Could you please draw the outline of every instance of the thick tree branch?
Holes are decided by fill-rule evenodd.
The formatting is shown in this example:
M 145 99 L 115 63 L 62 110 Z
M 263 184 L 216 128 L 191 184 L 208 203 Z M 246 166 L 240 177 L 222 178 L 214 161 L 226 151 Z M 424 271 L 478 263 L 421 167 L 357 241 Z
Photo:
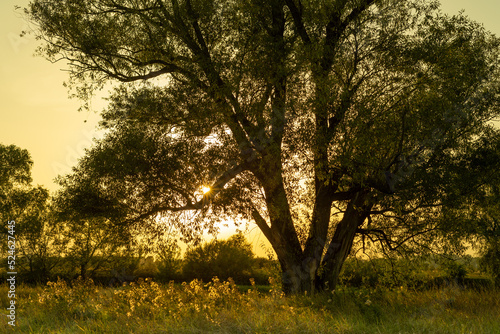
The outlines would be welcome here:
M 302 4 L 300 0 L 298 0 L 298 8 L 294 0 L 285 0 L 285 2 L 291 13 L 293 18 L 296 29 L 300 37 L 305 45 L 309 45 L 311 44 L 311 40 L 305 28 L 302 18 Z
M 347 27 L 354 21 L 377 0 L 364 0 L 361 4 L 354 8 L 344 20 L 341 20 L 341 9 L 334 13 L 326 27 L 326 35 L 324 45 L 323 56 L 320 63 L 321 69 L 325 72 L 329 71 L 334 61 L 336 48 Z M 340 6 L 344 7 L 345 5 Z
M 160 76 L 164 74 L 175 73 L 179 69 L 174 64 L 170 66 L 166 66 L 159 70 L 153 71 L 149 71 L 151 72 L 141 75 L 126 75 L 122 74 L 117 71 L 113 72 L 107 70 L 106 72 L 110 77 L 118 80 L 122 82 L 132 82 L 142 80 L 146 80 Z
M 271 140 L 275 143 L 281 146 L 284 128 L 286 124 L 286 119 L 285 115 L 286 111 L 286 100 L 287 78 L 285 66 L 286 59 L 285 42 L 284 38 L 285 28 L 285 16 L 282 5 L 273 5 L 272 14 L 273 19 L 271 32 L 270 32 L 275 51 L 275 57 L 272 68 L 274 81 L 274 94 L 272 98 Z
M 266 221 L 260 214 L 257 209 L 253 208 L 252 209 L 252 216 L 255 222 L 259 228 L 261 230 L 268 240 L 273 240 L 273 236 L 271 228 L 269 226 Z

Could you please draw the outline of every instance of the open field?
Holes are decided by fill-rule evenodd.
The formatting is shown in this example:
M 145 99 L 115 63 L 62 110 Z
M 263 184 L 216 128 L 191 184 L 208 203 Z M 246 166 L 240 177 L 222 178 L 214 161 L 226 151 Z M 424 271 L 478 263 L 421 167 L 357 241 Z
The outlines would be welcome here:
M 244 293 L 231 282 L 222 282 L 215 280 L 206 285 L 198 281 L 180 285 L 161 285 L 148 280 L 117 288 L 102 287 L 81 280 L 73 283 L 71 287 L 62 280 L 43 287 L 18 286 L 17 291 L 18 304 L 16 328 L 2 324 L 0 332 L 37 333 L 350 333 L 474 333 L 500 333 L 500 290 L 472 291 L 453 286 L 427 291 L 411 291 L 403 288 L 394 290 L 378 289 L 373 290 L 345 288 L 329 293 L 313 296 L 285 297 L 272 285 L 270 292 L 261 292 L 255 286 Z M 7 286 L 1 285 L 0 292 L 2 314 L 6 314 L 7 300 Z

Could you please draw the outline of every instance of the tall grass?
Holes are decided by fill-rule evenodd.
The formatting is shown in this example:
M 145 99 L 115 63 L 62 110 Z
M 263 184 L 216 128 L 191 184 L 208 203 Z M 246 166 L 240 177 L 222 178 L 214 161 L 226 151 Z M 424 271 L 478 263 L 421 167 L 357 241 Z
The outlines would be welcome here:
M 216 278 L 206 284 L 196 280 L 189 283 L 160 285 L 150 280 L 143 280 L 116 288 L 96 286 L 91 280 L 80 279 L 69 284 L 61 280 L 37 287 L 18 286 L 18 321 L 15 330 L 7 325 L 0 325 L 0 332 L 37 333 L 347 333 L 351 334 L 358 333 L 500 333 L 500 290 L 471 291 L 454 286 L 426 291 L 413 291 L 402 288 L 395 290 L 342 288 L 332 292 L 310 296 L 285 297 L 274 284 L 267 293 L 260 292 L 254 284 L 244 293 L 231 281 L 222 282 Z M 2 310 L 7 308 L 7 287 L 3 284 L 0 288 L 0 298 Z

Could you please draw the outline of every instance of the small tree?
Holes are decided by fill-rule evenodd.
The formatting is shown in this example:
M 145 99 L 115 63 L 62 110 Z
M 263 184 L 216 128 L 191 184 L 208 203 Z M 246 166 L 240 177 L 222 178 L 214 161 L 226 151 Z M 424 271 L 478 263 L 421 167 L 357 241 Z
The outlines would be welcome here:
M 0 144 L 0 217 L 2 222 L 15 221 L 16 263 L 25 279 L 32 281 L 43 281 L 49 278 L 52 271 L 60 262 L 60 256 L 65 250 L 65 241 L 61 234 L 61 226 L 55 223 L 51 213 L 49 191 L 41 187 L 32 187 L 31 182 L 31 168 L 33 163 L 28 151 L 19 148 L 13 145 L 7 146 Z M 1 253 L 8 248 L 3 246 L 7 239 L 6 237 L 1 240 L 2 248 Z M 4 231 L 6 224 L 0 228 Z
M 487 272 L 491 274 L 494 280 L 495 285 L 500 288 L 500 242 L 498 241 L 499 237 L 498 236 L 496 241 L 492 241 L 487 247 L 485 251 L 481 260 L 481 264 L 483 268 L 485 268 Z
M 480 228 L 476 234 L 478 241 L 480 241 L 482 257 L 481 262 L 482 266 L 493 278 L 495 285 L 500 287 L 500 183 L 496 184 L 498 185 L 487 187 L 486 193 L 487 195 L 479 198 L 480 204 L 480 210 L 476 211 L 480 220 L 479 226 Z M 500 175 L 497 175 L 497 181 L 500 181 Z
M 23 205 L 17 201 L 22 200 L 21 191 L 28 189 L 31 182 L 31 168 L 33 163 L 28 151 L 12 145 L 8 146 L 0 144 L 0 217 L 3 223 L 10 220 L 15 220 L 22 211 L 19 207 Z M 6 227 L 2 226 L 2 229 Z
M 16 239 L 19 258 L 18 263 L 25 276 L 28 281 L 43 282 L 50 278 L 55 268 L 59 266 L 63 261 L 63 255 L 66 253 L 67 241 L 63 233 L 63 227 L 55 221 L 49 203 L 50 199 L 48 190 L 38 187 L 22 193 L 17 194 L 24 198 L 21 202 L 18 198 L 17 203 L 23 202 L 22 208 L 23 212 L 17 217 L 17 228 Z
M 91 218 L 66 222 L 64 234 L 69 241 L 69 243 L 66 255 L 66 259 L 78 272 L 84 279 L 88 277 L 94 276 L 97 271 L 102 268 L 108 268 L 114 261 L 116 256 L 122 254 L 129 244 L 129 235 L 125 230 L 118 228 L 108 220 L 101 218 Z
M 460 251 L 465 249 L 463 242 L 465 241 L 482 254 L 481 266 L 492 275 L 497 285 L 500 281 L 500 172 L 500 133 L 492 128 L 487 139 L 478 140 L 474 147 L 466 153 L 466 158 L 461 161 L 460 168 L 455 172 L 460 182 L 454 182 L 454 190 L 448 194 L 446 200 L 449 204 L 446 209 L 441 211 L 441 243 L 446 244 Z M 465 194 L 459 197 L 455 194 Z
M 252 246 L 248 243 L 243 235 L 237 234 L 226 240 L 214 240 L 210 242 L 202 244 L 191 249 L 186 252 L 185 257 L 183 271 L 184 276 L 188 279 L 197 278 L 207 282 L 215 276 L 223 280 L 232 278 L 239 283 L 247 284 L 252 275 L 251 270 L 253 263 L 254 255 L 252 251 Z

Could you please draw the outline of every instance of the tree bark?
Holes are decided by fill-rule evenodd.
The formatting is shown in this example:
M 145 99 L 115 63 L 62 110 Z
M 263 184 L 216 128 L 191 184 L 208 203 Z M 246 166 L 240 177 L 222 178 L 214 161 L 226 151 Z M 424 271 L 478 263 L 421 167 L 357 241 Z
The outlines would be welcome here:
M 87 265 L 83 263 L 81 263 L 80 266 L 80 276 L 85 280 L 87 276 Z
M 337 285 L 341 269 L 345 260 L 351 251 L 356 231 L 363 223 L 369 215 L 372 204 L 368 201 L 368 192 L 364 191 L 356 194 L 349 203 L 342 219 L 336 228 L 325 255 L 322 262 L 322 272 L 317 281 L 317 287 L 322 290 L 327 289 L 333 290 Z
M 318 189 L 315 204 L 313 211 L 312 221 L 309 235 L 304 248 L 304 258 L 303 262 L 309 273 L 311 284 L 310 292 L 314 293 L 317 288 L 317 281 L 318 277 L 317 273 L 321 265 L 324 250 L 327 243 L 328 228 L 330 222 L 331 206 L 333 201 L 331 195 L 332 191 L 331 187 L 322 186 Z

